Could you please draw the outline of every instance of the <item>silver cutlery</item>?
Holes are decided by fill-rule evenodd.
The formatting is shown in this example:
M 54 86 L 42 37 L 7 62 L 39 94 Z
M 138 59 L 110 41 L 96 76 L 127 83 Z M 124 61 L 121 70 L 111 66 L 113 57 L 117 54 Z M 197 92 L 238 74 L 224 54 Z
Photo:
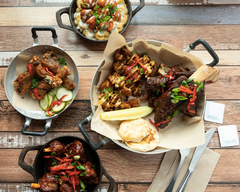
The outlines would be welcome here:
M 205 144 L 201 145 L 196 148 L 194 153 L 190 164 L 187 172 L 185 176 L 178 189 L 177 188 L 177 192 L 182 192 L 184 191 L 190 177 L 194 169 L 198 162 L 205 150 L 213 135 L 215 131 L 215 128 L 211 128 L 213 129 L 209 129 L 205 134 Z
M 190 148 L 186 149 L 181 149 L 179 150 L 180 154 L 180 161 L 177 169 L 173 177 L 173 178 L 165 191 L 166 192 L 172 192 L 175 182 L 180 170 L 185 159 L 188 155 L 190 151 Z

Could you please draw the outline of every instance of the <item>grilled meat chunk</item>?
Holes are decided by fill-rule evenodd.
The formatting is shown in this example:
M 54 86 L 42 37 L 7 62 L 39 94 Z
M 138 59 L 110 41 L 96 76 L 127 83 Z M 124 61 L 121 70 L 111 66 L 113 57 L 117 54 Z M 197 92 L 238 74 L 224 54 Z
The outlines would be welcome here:
M 85 167 L 86 171 L 85 170 L 86 174 L 84 176 L 80 176 L 80 179 L 87 185 L 96 184 L 98 183 L 98 179 L 97 174 L 91 162 L 89 161 L 88 161 L 82 165 Z
M 158 125 L 160 123 L 165 121 L 168 116 L 172 116 L 175 110 L 177 110 L 178 106 L 187 101 L 180 101 L 176 103 L 173 103 L 171 102 L 172 98 L 171 96 L 173 92 L 172 93 L 172 89 L 180 87 L 181 84 L 183 80 L 187 81 L 187 77 L 183 76 L 180 76 L 179 78 L 174 81 L 172 86 L 163 94 L 159 98 L 155 100 L 153 104 L 155 111 L 155 115 L 154 120 L 157 127 L 162 128 L 166 127 L 170 121 L 168 121 L 159 125 Z
M 82 163 L 85 163 L 86 161 L 86 156 L 85 151 L 83 147 L 83 145 L 80 141 L 76 140 L 75 141 L 67 145 L 66 148 L 69 150 L 67 151 L 71 151 L 71 155 L 74 156 L 79 155 L 80 157 L 79 161 Z
M 43 177 L 39 179 L 40 189 L 41 190 L 45 192 L 57 192 L 58 188 L 58 180 L 59 179 L 55 178 L 55 175 L 51 173 L 46 173 Z

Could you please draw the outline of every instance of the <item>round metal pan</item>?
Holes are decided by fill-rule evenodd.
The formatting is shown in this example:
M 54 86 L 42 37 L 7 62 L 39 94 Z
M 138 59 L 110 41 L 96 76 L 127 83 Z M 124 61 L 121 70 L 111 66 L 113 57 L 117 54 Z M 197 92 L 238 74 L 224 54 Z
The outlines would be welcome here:
M 78 34 L 82 37 L 89 40 L 96 42 L 105 42 L 109 40 L 100 40 L 92 39 L 88 38 L 79 31 L 76 27 L 74 23 L 74 14 L 76 11 L 77 5 L 76 1 L 78 0 L 73 0 L 70 5 L 70 7 L 63 8 L 56 12 L 56 19 L 59 26 L 59 27 L 70 30 Z M 129 16 L 127 21 L 123 29 L 120 33 L 121 35 L 127 29 L 131 21 L 131 20 L 136 14 L 139 11 L 145 6 L 145 0 L 140 0 L 140 4 L 133 10 L 132 9 L 131 4 L 129 0 L 124 0 L 126 5 L 127 5 L 128 10 L 128 14 Z M 62 14 L 68 14 L 71 25 L 71 26 L 63 24 L 62 20 L 61 18 Z
M 88 135 L 86 131 L 84 130 L 83 125 L 86 124 L 91 121 L 93 115 L 95 111 L 96 110 L 94 105 L 93 104 L 93 92 L 94 86 L 96 86 L 98 84 L 100 75 L 99 69 L 104 65 L 105 61 L 106 60 L 103 60 L 98 67 L 95 73 L 93 78 L 91 87 L 90 98 L 92 113 L 91 115 L 79 122 L 79 129 L 83 135 L 84 137 L 88 142 L 94 149 L 97 149 L 101 147 L 106 143 L 106 139 L 109 139 L 105 137 L 104 140 L 100 141 L 96 144 L 94 144 L 90 137 Z M 201 39 L 200 39 L 189 45 L 189 47 L 184 50 L 184 51 L 188 52 L 194 49 L 197 45 L 202 44 L 213 58 L 213 61 L 209 64 L 206 65 L 212 66 L 212 67 L 216 65 L 219 61 L 218 57 L 214 51 L 205 40 Z M 147 154 L 156 154 L 163 153 L 170 150 L 171 149 L 161 148 L 157 148 L 154 150 L 147 152 L 141 152 L 133 150 L 129 148 L 123 143 L 121 141 L 115 140 L 111 140 L 115 143 L 123 148 L 136 153 Z M 151 44 L 158 46 L 161 46 L 162 42 L 153 40 L 147 40 L 148 43 Z M 131 43 L 128 43 L 128 46 L 131 46 Z M 205 97 L 205 93 L 204 96 L 204 101 L 206 100 Z
M 48 159 L 44 158 L 45 153 L 44 155 L 43 149 L 48 147 L 51 142 L 55 140 L 57 140 L 62 143 L 66 145 L 73 142 L 73 141 L 78 140 L 82 143 L 85 150 L 87 160 L 89 160 L 95 167 L 96 172 L 99 179 L 99 183 L 94 185 L 88 185 L 85 189 L 89 192 L 96 192 L 100 185 L 102 180 L 102 177 L 104 174 L 109 181 L 110 183 L 108 190 L 108 192 L 112 192 L 114 188 L 115 182 L 115 181 L 107 172 L 104 168 L 96 151 L 87 143 L 82 139 L 77 137 L 71 136 L 63 136 L 51 140 L 45 144 L 44 145 L 24 147 L 19 157 L 18 163 L 20 167 L 29 173 L 34 177 L 34 182 L 38 182 L 41 177 L 48 172 Z M 34 151 L 32 150 L 37 150 L 38 152 L 35 158 L 34 162 L 32 166 L 26 164 L 24 160 L 26 155 L 29 151 Z
M 70 105 L 74 99 L 76 95 L 78 90 L 79 80 L 79 76 L 78 71 L 76 65 L 72 59 L 65 51 L 58 47 L 58 43 L 57 36 L 55 29 L 51 27 L 32 27 L 32 36 L 34 40 L 34 45 L 24 50 L 17 55 L 10 64 L 6 72 L 5 77 L 4 85 L 6 94 L 8 99 L 14 108 L 20 113 L 26 117 L 26 121 L 22 129 L 22 133 L 28 135 L 42 136 L 46 134 L 49 129 L 51 125 L 52 119 L 57 117 L 60 114 L 67 109 L 68 106 L 63 110 L 59 113 L 49 117 L 45 115 L 44 111 L 37 111 L 27 110 L 14 106 L 13 101 L 14 86 L 13 85 L 15 79 L 17 78 L 16 73 L 16 67 L 19 63 L 28 62 L 34 55 L 38 55 L 40 57 L 47 51 L 54 51 L 58 57 L 59 56 L 64 57 L 68 67 L 72 69 L 71 71 L 74 77 L 73 82 L 75 83 L 75 87 L 73 91 L 73 98 L 71 101 Z M 35 31 L 51 31 L 53 39 L 53 45 L 38 45 L 38 37 Z M 27 130 L 30 124 L 32 119 L 41 120 L 46 120 L 46 124 L 42 132 L 28 131 Z

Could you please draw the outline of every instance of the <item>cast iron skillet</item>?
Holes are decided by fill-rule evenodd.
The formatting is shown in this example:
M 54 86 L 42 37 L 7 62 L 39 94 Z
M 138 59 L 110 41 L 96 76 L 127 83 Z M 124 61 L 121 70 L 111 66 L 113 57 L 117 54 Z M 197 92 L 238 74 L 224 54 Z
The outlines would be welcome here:
M 68 108 L 68 106 L 63 110 L 61 112 L 50 117 L 46 116 L 43 110 L 39 111 L 28 110 L 16 107 L 13 103 L 13 98 L 14 88 L 13 84 L 16 77 L 16 66 L 19 64 L 24 64 L 28 62 L 34 55 L 42 56 L 46 51 L 53 51 L 59 56 L 64 57 L 67 64 L 72 70 L 71 72 L 74 76 L 73 82 L 75 83 L 75 87 L 73 91 L 73 97 L 69 105 L 71 104 L 76 96 L 78 90 L 79 82 L 79 75 L 76 64 L 70 56 L 65 51 L 58 47 L 58 41 L 56 32 L 54 28 L 50 27 L 46 27 L 42 26 L 43 27 L 33 27 L 31 31 L 32 31 L 32 35 L 34 42 L 33 46 L 27 48 L 18 54 L 13 60 L 10 64 L 6 72 L 4 82 L 5 92 L 10 102 L 15 109 L 20 113 L 26 117 L 26 121 L 22 129 L 22 133 L 26 135 L 43 136 L 47 133 L 50 128 L 53 118 L 55 118 L 64 111 Z M 38 36 L 36 31 L 51 31 L 53 40 L 53 45 L 39 45 L 38 40 Z M 39 132 L 35 131 L 27 131 L 32 119 L 41 120 L 45 120 L 46 122 L 45 126 L 43 131 Z
M 76 1 L 77 0 L 73 0 L 70 5 L 70 7 L 68 7 L 61 9 L 56 12 L 56 19 L 59 26 L 59 27 L 70 30 L 78 34 L 82 37 L 89 40 L 96 42 L 105 42 L 109 40 L 100 40 L 92 39 L 88 38 L 81 33 L 76 27 L 74 23 L 74 14 L 76 11 L 77 6 Z M 120 33 L 121 34 L 126 30 L 130 23 L 132 18 L 134 17 L 136 13 L 142 9 L 145 5 L 145 0 L 140 0 L 140 4 L 132 11 L 132 9 L 131 4 L 129 0 L 124 0 L 126 5 L 127 5 L 128 10 L 128 14 L 129 16 L 127 21 L 123 29 Z M 63 24 L 61 17 L 62 13 L 63 15 L 65 13 L 69 15 L 69 19 L 71 23 L 71 26 Z
M 48 163 L 48 159 L 44 158 L 45 155 L 49 153 L 43 153 L 43 149 L 49 147 L 49 145 L 52 141 L 57 140 L 62 143 L 66 145 L 76 140 L 78 140 L 82 143 L 85 150 L 86 155 L 87 159 L 88 160 L 94 165 L 99 179 L 99 183 L 94 185 L 88 185 L 85 189 L 89 192 L 94 192 L 98 189 L 102 179 L 102 175 L 105 175 L 108 180 L 109 180 L 110 184 L 108 190 L 108 192 L 112 192 L 114 188 L 115 182 L 115 181 L 107 172 L 102 165 L 99 157 L 96 151 L 87 143 L 82 139 L 78 137 L 70 136 L 61 136 L 63 137 L 58 137 L 51 140 L 45 144 L 44 145 L 24 147 L 19 157 L 18 163 L 20 167 L 29 173 L 34 177 L 34 182 L 38 183 L 38 181 L 42 176 L 48 172 L 47 167 Z M 26 154 L 30 151 L 34 151 L 32 150 L 37 150 L 38 152 L 35 158 L 33 166 L 27 165 L 24 161 Z
M 93 104 L 93 87 L 97 85 L 99 81 L 100 75 L 99 69 L 102 67 L 105 62 L 104 59 L 99 65 L 94 75 L 91 86 L 90 98 L 92 113 L 87 117 L 81 121 L 79 122 L 78 126 L 80 131 L 84 137 L 87 142 L 96 150 L 104 146 L 106 142 L 110 141 L 110 139 L 106 137 L 101 141 L 100 141 L 96 144 L 92 141 L 87 132 L 84 130 L 83 125 L 86 124 L 91 121 L 92 118 L 95 111 L 96 110 L 94 105 Z M 213 61 L 206 65 L 213 67 L 219 62 L 219 59 L 216 53 L 215 52 L 206 41 L 202 39 L 199 39 L 189 45 L 184 51 L 188 52 L 194 49 L 195 49 L 196 46 L 200 44 L 204 46 L 204 47 L 212 57 L 213 59 Z M 113 142 L 122 147 L 130 151 L 143 154 L 157 154 L 169 151 L 169 149 L 153 150 L 154 151 L 145 152 L 141 152 L 135 151 L 129 148 L 121 142 L 116 140 L 112 140 Z M 148 43 L 152 44 L 159 45 L 159 42 L 157 41 L 151 41 L 147 40 Z M 131 43 L 128 43 L 128 45 L 131 45 Z

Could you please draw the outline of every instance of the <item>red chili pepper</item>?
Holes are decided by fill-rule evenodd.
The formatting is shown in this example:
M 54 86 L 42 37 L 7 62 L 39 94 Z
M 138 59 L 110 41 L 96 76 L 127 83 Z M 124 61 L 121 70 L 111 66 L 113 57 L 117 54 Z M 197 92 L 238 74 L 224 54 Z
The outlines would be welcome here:
M 162 75 L 169 78 L 170 78 L 170 80 L 174 79 L 174 77 L 172 75 L 172 71 L 173 69 L 171 65 L 171 71 L 170 69 L 169 75 Z
M 55 156 L 43 156 L 46 158 L 54 158 L 59 161 L 62 162 L 64 161 L 60 158 Z
M 158 126 L 162 124 L 172 120 L 174 118 L 170 118 L 157 124 L 154 124 L 150 118 L 149 121 L 149 122 L 154 125 L 157 129 L 159 132 Z
M 162 87 L 162 95 L 164 92 L 164 87 Z
M 137 63 L 139 63 L 144 70 L 147 71 L 149 70 L 140 62 L 137 54 L 135 55 L 136 57 Z
M 195 104 L 196 96 L 196 91 L 198 86 L 195 86 L 193 92 L 193 96 L 194 97 L 190 98 L 190 101 L 187 106 L 187 110 L 191 113 L 197 113 L 193 110 L 190 110 L 191 105 L 194 105 Z
M 76 185 L 75 178 L 72 174 L 72 176 L 69 176 L 73 186 L 73 187 L 75 191 Z
M 30 75 L 32 72 L 32 65 L 30 64 L 28 64 L 27 67 L 29 71 Z
M 54 167 L 50 167 L 50 170 L 53 171 L 69 170 L 70 170 L 74 168 L 74 166 L 68 166 L 68 163 L 64 163 L 62 164 Z
M 130 77 L 131 73 L 130 73 L 126 76 L 128 77 L 125 77 L 123 81 L 125 81 Z
M 42 98 L 38 95 L 37 88 L 35 88 L 33 89 L 36 99 L 39 100 Z
M 180 91 L 187 94 L 193 94 L 193 91 L 192 91 L 188 88 L 182 85 L 179 87 L 179 91 Z
M 131 72 L 130 71 L 133 67 L 137 65 L 137 61 L 135 57 L 134 62 L 132 65 L 128 66 L 127 67 L 127 68 L 124 74 L 122 75 L 125 75 L 129 73 L 127 72 Z
M 66 175 L 66 172 L 62 171 L 57 172 L 55 171 L 51 171 L 52 174 L 61 175 Z
M 158 127 L 155 126 L 155 125 L 150 118 L 149 121 L 154 127 L 156 127 L 157 131 L 159 131 Z
M 47 111 L 51 110 L 52 107 L 57 104 L 58 106 L 62 103 L 63 97 L 64 99 L 67 95 L 68 94 L 64 95 L 58 100 L 54 101 L 53 100 L 49 108 L 45 110 Z
M 61 179 L 65 181 L 68 181 L 70 179 L 68 177 L 64 177 L 60 175 Z
M 45 69 L 53 78 L 54 76 L 51 71 L 49 71 L 47 67 L 43 67 L 41 68 Z
M 70 176 L 75 175 L 77 175 L 81 173 L 81 171 L 74 171 L 67 174 Z

